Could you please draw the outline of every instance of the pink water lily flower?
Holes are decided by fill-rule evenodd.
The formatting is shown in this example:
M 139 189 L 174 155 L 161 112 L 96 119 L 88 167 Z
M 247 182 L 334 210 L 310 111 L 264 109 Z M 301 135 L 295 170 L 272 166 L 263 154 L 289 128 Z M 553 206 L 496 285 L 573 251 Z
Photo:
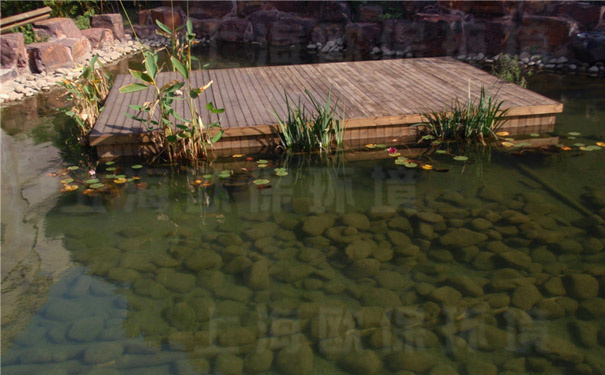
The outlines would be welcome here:
M 96 171 L 92 169 L 90 170 L 89 170 L 88 174 L 90 175 L 88 176 L 94 177 L 96 175 Z
M 388 149 L 388 153 L 391 154 L 393 154 L 397 152 L 397 149 L 395 147 L 391 147 Z

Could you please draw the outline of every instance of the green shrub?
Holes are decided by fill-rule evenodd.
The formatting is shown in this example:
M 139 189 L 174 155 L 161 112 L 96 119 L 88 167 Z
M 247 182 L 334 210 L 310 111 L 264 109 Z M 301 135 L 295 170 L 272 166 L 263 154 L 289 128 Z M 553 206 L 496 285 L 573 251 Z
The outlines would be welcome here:
M 511 57 L 505 54 L 503 55 L 501 54 L 498 60 L 495 64 L 492 69 L 492 73 L 498 77 L 510 83 L 516 84 L 522 87 L 527 87 L 527 78 L 531 76 L 532 72 L 525 72 L 521 69 L 518 58 L 517 56 Z
M 497 101 L 486 93 L 484 88 L 481 89 L 480 97 L 478 102 L 473 102 L 470 97 L 470 87 L 467 103 L 460 103 L 457 99 L 450 108 L 440 111 L 434 111 L 423 115 L 425 122 L 415 125 L 422 128 L 421 133 L 424 139 L 435 139 L 439 141 L 459 140 L 466 141 L 478 141 L 485 143 L 486 140 L 499 138 L 495 135 L 504 123 L 507 110 L 501 110 L 502 102 Z
M 280 146 L 287 150 L 300 151 L 313 151 L 318 150 L 329 151 L 335 146 L 341 146 L 345 128 L 344 121 L 344 112 L 341 116 L 337 111 L 337 105 L 332 106 L 330 92 L 323 104 L 314 98 L 308 89 L 304 91 L 312 106 L 311 113 L 307 112 L 300 99 L 295 106 L 287 95 L 285 95 L 287 110 L 287 118 L 281 119 L 274 110 L 274 115 L 278 121 L 280 130 L 277 134 L 280 141 Z

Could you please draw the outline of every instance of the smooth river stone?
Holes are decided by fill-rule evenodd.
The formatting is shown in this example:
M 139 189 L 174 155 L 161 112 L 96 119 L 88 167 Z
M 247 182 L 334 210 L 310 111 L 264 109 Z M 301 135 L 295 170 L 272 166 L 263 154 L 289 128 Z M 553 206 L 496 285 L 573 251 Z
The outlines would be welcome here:
M 526 311 L 528 311 L 538 302 L 543 298 L 538 288 L 531 284 L 526 283 L 519 286 L 514 290 L 511 301 L 512 305 L 520 308 Z
M 479 280 L 471 278 L 467 276 L 452 276 L 447 279 L 456 289 L 464 294 L 464 295 L 472 297 L 478 297 L 483 295 L 484 293 L 483 287 L 474 282 Z M 485 285 L 485 282 L 481 283 Z
M 471 246 L 486 240 L 488 238 L 485 234 L 472 231 L 468 229 L 464 228 L 457 228 L 450 231 L 444 235 L 440 237 L 440 243 L 445 246 L 449 246 L 461 248 L 467 246 Z
M 67 337 L 72 340 L 80 342 L 93 342 L 105 327 L 105 319 L 102 317 L 92 317 L 76 321 L 70 328 L 67 332 Z
M 393 371 L 402 371 L 400 370 L 411 371 L 417 373 L 423 373 L 437 364 L 437 358 L 434 356 L 424 352 L 416 351 L 397 351 L 386 356 L 386 365 Z
M 248 237 L 254 240 L 264 237 L 269 237 L 274 235 L 278 229 L 278 225 L 272 222 L 266 222 L 254 224 L 245 232 Z
M 244 363 L 242 359 L 232 354 L 220 354 L 216 360 L 216 369 L 217 373 L 227 375 L 241 375 L 243 371 L 243 367 Z
M 123 354 L 123 347 L 119 343 L 113 342 L 105 342 L 103 343 L 95 343 L 88 346 L 84 352 L 84 361 L 88 364 L 98 364 L 108 362 L 116 359 Z
M 197 278 L 192 273 L 177 272 L 171 269 L 162 269 L 157 272 L 156 281 L 168 289 L 178 293 L 184 293 L 189 291 L 194 288 Z
M 249 373 L 259 373 L 267 371 L 271 368 L 273 361 L 274 354 L 269 348 L 260 349 L 254 350 L 247 354 L 244 360 L 244 370 Z
M 587 299 L 597 297 L 599 293 L 599 283 L 596 278 L 592 276 L 584 274 L 572 274 L 565 278 L 565 282 L 569 295 L 577 299 Z
M 305 219 L 302 229 L 305 233 L 311 236 L 320 236 L 328 228 L 332 226 L 334 222 L 333 218 L 326 216 L 312 216 Z
M 543 335 L 538 337 L 534 344 L 535 351 L 553 361 L 561 361 L 576 364 L 580 363 L 584 360 L 584 355 L 581 350 L 577 348 L 574 344 L 564 339 L 550 335 Z
M 72 321 L 78 318 L 83 315 L 84 311 L 81 305 L 71 301 L 62 299 L 60 300 L 55 299 L 47 305 L 44 309 L 44 317 L 51 320 L 62 321 Z
M 350 243 L 345 249 L 345 253 L 350 263 L 359 260 L 369 257 L 377 246 L 373 241 L 367 240 L 363 240 L 359 239 Z
M 311 373 L 313 369 L 314 357 L 313 351 L 309 345 L 303 344 L 293 344 L 282 349 L 278 354 L 276 360 L 276 366 L 284 375 L 306 375 Z
M 368 230 L 370 227 L 370 222 L 367 216 L 363 214 L 359 213 L 349 213 L 341 216 L 341 220 L 344 225 L 353 227 L 359 230 Z
M 188 269 L 195 272 L 208 269 L 216 269 L 221 267 L 222 263 L 222 257 L 217 253 L 211 250 L 202 249 L 196 251 L 184 261 L 184 266 Z
M 382 363 L 376 352 L 369 350 L 359 350 L 361 351 L 351 352 L 347 354 L 339 361 L 341 366 L 350 373 L 362 375 L 371 375 L 378 374 L 382 368 Z

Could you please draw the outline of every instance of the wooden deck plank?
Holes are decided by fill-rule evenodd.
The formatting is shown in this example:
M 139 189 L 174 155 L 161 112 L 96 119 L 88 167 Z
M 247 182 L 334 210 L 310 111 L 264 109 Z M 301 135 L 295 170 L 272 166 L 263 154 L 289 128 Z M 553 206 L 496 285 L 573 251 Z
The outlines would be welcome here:
M 323 102 L 330 91 L 333 101 L 346 110 L 347 126 L 350 132 L 346 137 L 355 144 L 362 144 L 367 139 L 397 137 L 401 134 L 412 134 L 404 127 L 420 121 L 422 112 L 445 109 L 457 98 L 462 102 L 466 101 L 468 84 L 470 78 L 472 98 L 477 98 L 483 85 L 509 108 L 507 115 L 521 131 L 551 127 L 555 114 L 562 111 L 562 104 L 530 91 L 505 82 L 486 72 L 451 58 L 404 59 L 240 68 L 191 72 L 191 87 L 201 87 L 212 80 L 213 84 L 195 100 L 195 107 L 205 122 L 220 120 L 226 133 L 217 148 L 224 150 L 238 150 L 251 146 L 267 144 L 266 137 L 272 135 L 277 122 L 270 110 L 275 110 L 281 118 L 286 115 L 285 93 L 308 108 L 312 105 L 304 93 L 307 88 L 318 101 Z M 103 151 L 121 152 L 128 149 L 131 154 L 138 143 L 149 142 L 150 137 L 145 125 L 124 116 L 130 104 L 142 104 L 155 98 L 152 90 L 123 94 L 118 93 L 118 88 L 135 80 L 130 75 L 119 75 L 116 80 L 103 111 L 90 137 L 92 145 L 102 145 Z M 188 105 L 184 100 L 177 100 L 174 109 L 185 118 L 191 117 Z M 164 84 L 173 79 L 180 79 L 177 72 L 159 73 L 157 79 L 159 84 Z M 212 101 L 219 108 L 226 108 L 222 115 L 209 114 L 205 104 Z

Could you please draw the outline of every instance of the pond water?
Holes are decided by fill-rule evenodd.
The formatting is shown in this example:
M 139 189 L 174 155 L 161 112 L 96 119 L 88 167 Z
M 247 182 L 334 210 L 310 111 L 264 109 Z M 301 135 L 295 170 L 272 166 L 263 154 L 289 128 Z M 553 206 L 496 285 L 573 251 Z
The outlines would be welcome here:
M 87 178 L 88 170 L 67 171 L 62 168 L 74 163 L 77 146 L 60 144 L 56 135 L 62 119 L 51 111 L 58 101 L 53 94 L 2 110 L 2 257 L 3 263 L 2 374 L 410 374 L 605 374 L 605 172 L 605 151 L 527 152 L 466 150 L 466 163 L 451 159 L 462 150 L 422 155 L 422 160 L 449 172 L 411 170 L 395 164 L 384 150 L 349 153 L 322 160 L 269 160 L 266 168 L 245 157 L 220 159 L 209 166 L 178 171 L 162 167 L 135 169 L 125 164 L 110 172 L 97 168 L 99 180 L 109 173 L 137 177 L 104 196 L 84 195 L 81 190 L 60 194 L 60 178 L 46 175 L 55 171 L 79 179 Z M 578 76 L 533 75 L 529 88 L 566 104 L 564 113 L 558 117 L 556 134 L 565 145 L 605 142 L 605 82 Z M 218 66 L 269 64 L 294 57 L 266 57 L 227 51 L 207 57 Z M 239 178 L 220 179 L 221 170 L 234 170 Z M 269 179 L 266 186 L 244 183 L 257 179 Z M 288 176 L 275 176 L 276 167 L 286 167 Z M 582 133 L 570 140 L 568 132 Z

